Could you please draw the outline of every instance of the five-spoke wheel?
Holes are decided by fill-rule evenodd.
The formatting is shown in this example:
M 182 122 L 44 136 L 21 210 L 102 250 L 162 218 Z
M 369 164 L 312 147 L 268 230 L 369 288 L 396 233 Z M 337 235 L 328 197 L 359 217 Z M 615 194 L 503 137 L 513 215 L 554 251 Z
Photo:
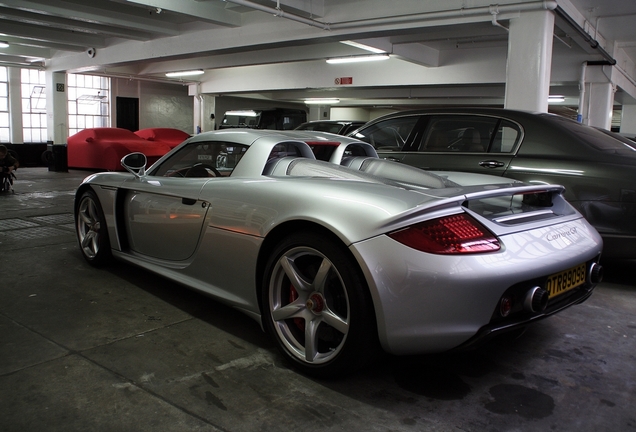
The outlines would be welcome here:
M 323 376 L 329 376 L 347 371 L 364 363 L 375 349 L 377 331 L 366 284 L 355 261 L 339 244 L 312 233 L 299 233 L 289 237 L 277 246 L 267 268 L 263 292 L 263 301 L 266 327 L 274 336 L 282 352 L 306 373 Z
M 82 195 L 76 209 L 76 230 L 80 248 L 85 259 L 90 263 L 94 265 L 104 264 L 111 255 L 109 241 L 105 222 L 105 218 L 97 197 L 92 190 L 87 190 Z

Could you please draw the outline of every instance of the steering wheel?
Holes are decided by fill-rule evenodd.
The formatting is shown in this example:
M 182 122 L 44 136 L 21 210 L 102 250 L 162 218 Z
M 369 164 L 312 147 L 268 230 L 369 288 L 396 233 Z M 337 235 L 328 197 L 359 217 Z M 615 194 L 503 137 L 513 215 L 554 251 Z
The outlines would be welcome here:
M 220 172 L 216 168 L 211 165 L 202 163 L 197 163 L 185 171 L 184 177 L 210 177 L 210 170 L 214 175 L 214 177 L 221 177 Z

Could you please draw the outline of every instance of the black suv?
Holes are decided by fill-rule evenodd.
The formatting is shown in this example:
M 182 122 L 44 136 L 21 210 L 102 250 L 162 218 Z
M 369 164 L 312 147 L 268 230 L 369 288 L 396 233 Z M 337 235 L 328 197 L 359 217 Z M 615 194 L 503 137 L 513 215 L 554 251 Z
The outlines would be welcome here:
M 307 121 L 307 113 L 303 110 L 283 108 L 266 108 L 262 109 L 250 109 L 226 111 L 219 129 L 238 128 L 264 129 L 281 130 L 293 130 L 301 124 Z

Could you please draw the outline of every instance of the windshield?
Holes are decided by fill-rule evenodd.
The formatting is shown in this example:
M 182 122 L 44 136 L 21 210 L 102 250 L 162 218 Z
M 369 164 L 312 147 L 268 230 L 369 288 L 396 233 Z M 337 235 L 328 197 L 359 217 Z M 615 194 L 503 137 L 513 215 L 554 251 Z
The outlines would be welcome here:
M 222 142 L 194 142 L 181 147 L 150 174 L 155 176 L 178 177 L 222 177 L 229 176 L 247 150 L 248 146 Z

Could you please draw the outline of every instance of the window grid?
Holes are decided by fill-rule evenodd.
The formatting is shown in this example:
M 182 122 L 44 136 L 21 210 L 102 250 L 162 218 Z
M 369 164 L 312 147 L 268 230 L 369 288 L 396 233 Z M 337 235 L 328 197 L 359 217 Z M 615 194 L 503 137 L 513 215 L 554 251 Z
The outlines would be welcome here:
M 109 104 L 110 78 L 90 75 L 74 74 L 67 74 L 68 85 L 68 106 L 69 136 L 87 128 L 102 127 L 109 127 L 110 120 L 109 115 Z
M 8 69 L 5 67 L 0 67 L 0 142 L 8 143 L 10 139 L 10 135 L 8 103 Z
M 46 81 L 45 72 L 33 69 L 21 69 L 21 87 L 22 107 L 23 129 L 23 141 L 26 143 L 35 143 L 46 142 L 47 134 L 46 101 L 46 90 L 45 85 Z

